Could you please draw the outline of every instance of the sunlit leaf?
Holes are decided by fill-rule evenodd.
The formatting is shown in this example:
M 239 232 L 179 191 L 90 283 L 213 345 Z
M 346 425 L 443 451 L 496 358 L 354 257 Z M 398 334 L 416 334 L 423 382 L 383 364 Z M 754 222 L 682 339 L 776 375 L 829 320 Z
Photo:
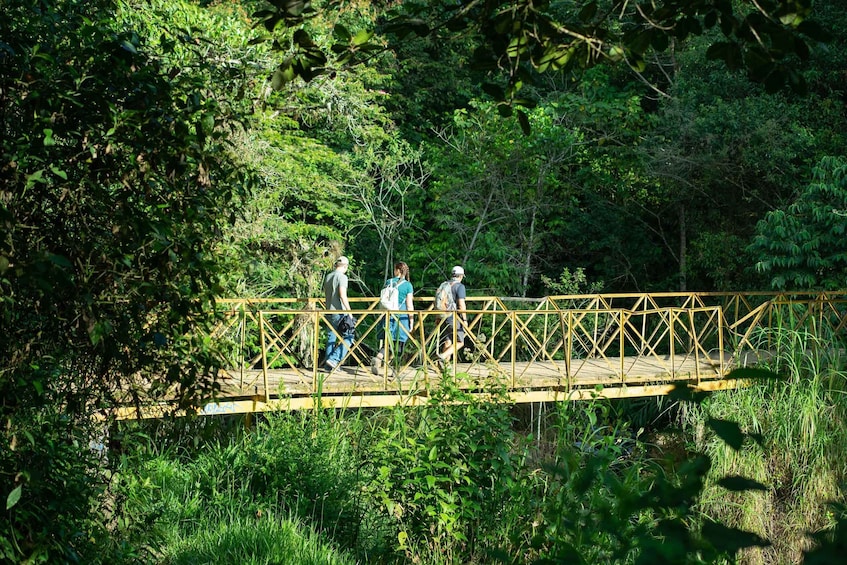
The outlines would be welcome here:
M 14 507 L 19 501 L 21 497 L 22 493 L 22 485 L 18 485 L 16 488 L 11 491 L 7 497 L 6 504 L 6 509 L 7 511 Z
M 373 36 L 375 32 L 368 30 L 360 30 L 352 39 L 352 43 L 357 46 L 362 45 L 368 42 Z

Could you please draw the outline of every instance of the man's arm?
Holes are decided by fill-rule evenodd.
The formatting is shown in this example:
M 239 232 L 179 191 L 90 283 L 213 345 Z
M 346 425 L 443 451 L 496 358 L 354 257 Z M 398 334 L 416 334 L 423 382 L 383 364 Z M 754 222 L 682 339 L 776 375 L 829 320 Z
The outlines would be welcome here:
M 347 292 L 347 286 L 339 286 L 339 296 L 342 306 L 344 310 L 352 310 L 348 299 Z
M 465 298 L 459 298 L 457 301 L 457 307 L 458 313 L 462 320 L 467 324 L 466 302 Z

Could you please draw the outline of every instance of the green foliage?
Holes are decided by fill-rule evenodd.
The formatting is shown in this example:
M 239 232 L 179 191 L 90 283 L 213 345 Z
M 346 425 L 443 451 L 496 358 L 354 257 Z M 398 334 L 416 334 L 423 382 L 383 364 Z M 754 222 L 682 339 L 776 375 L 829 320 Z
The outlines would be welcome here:
M 199 338 L 191 337 L 206 318 L 188 315 L 208 311 L 211 298 L 219 289 L 213 250 L 229 214 L 223 212 L 244 193 L 245 179 L 227 154 L 225 129 L 231 116 L 196 75 L 168 79 L 171 60 L 149 49 L 133 31 L 118 27 L 107 5 L 66 3 L 41 13 L 22 1 L 14 17 L 6 19 L 3 32 L 15 55 L 4 67 L 3 168 L 2 238 L 4 326 L 14 330 L 3 336 L 2 358 L 6 368 L 25 375 L 30 358 L 55 367 L 59 379 L 77 373 L 77 387 L 93 405 L 75 406 L 85 412 L 113 394 L 111 372 L 127 378 L 142 369 L 158 369 L 153 389 L 176 383 L 187 398 L 204 379 L 204 372 L 214 361 Z
M 98 517 L 103 513 L 110 514 L 113 509 L 106 506 L 106 495 L 109 491 L 110 474 L 102 465 L 100 453 L 89 446 L 98 430 L 88 422 L 76 420 L 48 405 L 41 408 L 20 409 L 6 422 L 10 430 L 0 438 L 0 469 L 4 478 L 0 496 L 4 503 L 3 534 L 0 538 L 0 561 L 11 563 L 95 562 L 128 557 L 111 536 L 104 521 Z M 45 391 L 47 395 L 57 391 Z
M 217 552 L 237 556 L 250 549 L 260 556 L 287 550 L 332 559 L 313 541 L 302 544 L 278 516 L 290 515 L 369 561 L 390 562 L 396 558 L 425 563 L 465 562 L 598 563 L 729 563 L 756 548 L 769 552 L 767 538 L 774 536 L 726 516 L 726 512 L 777 489 L 778 473 L 762 478 L 745 467 L 725 468 L 726 453 L 739 460 L 754 448 L 767 449 L 767 440 L 743 419 L 736 423 L 713 398 L 689 414 L 701 414 L 706 453 L 694 451 L 648 459 L 645 445 L 616 414 L 609 400 L 560 404 L 534 452 L 516 427 L 509 404 L 495 391 L 492 404 L 474 397 L 449 379 L 426 407 L 334 416 L 330 413 L 275 415 L 234 442 L 195 448 L 188 458 L 166 452 L 137 470 L 121 475 L 124 512 L 153 521 L 148 542 L 168 562 L 189 562 Z M 826 555 L 838 545 L 838 532 L 816 527 L 818 544 L 808 555 Z M 737 377 L 762 377 L 775 383 L 772 372 L 744 368 Z M 673 396 L 681 402 L 704 401 L 684 388 Z M 801 480 L 811 483 L 820 463 L 804 462 L 811 467 Z
M 426 158 L 431 165 L 433 181 L 411 202 L 416 211 L 417 237 L 410 241 L 407 256 L 415 271 L 426 273 L 428 284 L 437 284 L 451 264 L 463 264 L 470 275 L 468 285 L 478 293 L 526 296 L 537 284 L 537 275 L 551 250 L 558 248 L 558 229 L 562 222 L 560 208 L 548 206 L 551 201 L 568 201 L 570 194 L 561 172 L 584 163 L 584 151 L 580 144 L 580 132 L 562 127 L 556 120 L 557 109 L 551 105 L 532 112 L 529 118 L 536 127 L 536 136 L 524 137 L 515 124 L 503 121 L 490 103 L 474 101 L 471 109 L 455 112 L 453 131 L 443 133 L 441 142 L 425 145 Z
M 749 529 L 772 541 L 774 547 L 761 553 L 763 559 L 782 559 L 800 562 L 809 531 L 820 531 L 819 541 L 837 543 L 827 531 L 838 517 L 827 511 L 827 502 L 843 500 L 844 473 L 842 467 L 831 464 L 846 457 L 847 436 L 843 424 L 847 408 L 844 404 L 845 376 L 843 354 L 838 351 L 844 341 L 836 334 L 816 338 L 812 332 L 789 330 L 795 320 L 785 318 L 785 327 L 758 336 L 756 347 L 772 352 L 766 366 L 781 375 L 780 379 L 769 378 L 755 386 L 713 395 L 705 405 L 712 417 L 722 422 L 740 438 L 741 431 L 754 442 L 743 441 L 740 449 L 730 450 L 715 437 L 706 437 L 702 448 L 713 458 L 713 472 L 706 484 L 703 495 L 703 510 L 715 519 L 727 525 Z M 742 474 L 767 485 L 767 490 L 743 494 L 726 492 L 716 478 Z
M 195 421 L 174 421 L 166 437 L 144 425 L 157 439 L 150 439 L 146 450 L 136 442 L 139 433 L 126 430 L 125 438 L 137 449 L 131 456 L 122 457 L 119 489 L 121 515 L 132 516 L 146 527 L 143 537 L 124 527 L 115 535 L 148 549 L 151 554 L 167 557 L 165 562 L 184 563 L 207 559 L 216 552 L 233 556 L 248 555 L 257 562 L 275 562 L 272 556 L 290 551 L 307 562 L 320 562 L 324 559 L 347 561 L 328 546 L 349 550 L 367 544 L 359 540 L 361 519 L 357 495 L 360 472 L 352 438 L 358 434 L 355 417 L 338 421 L 330 412 L 323 414 L 268 414 L 252 429 L 240 434 L 225 426 L 214 440 L 215 430 L 197 426 Z M 209 436 L 203 442 L 180 446 L 193 435 Z M 255 542 L 260 532 L 268 537 L 260 543 Z
M 804 565 L 824 565 L 837 562 L 843 559 L 844 553 L 847 548 L 847 510 L 842 503 L 832 504 L 832 511 L 836 518 L 834 527 L 818 530 L 811 535 L 816 544 L 813 549 L 804 552 Z
M 791 64 L 795 58 L 808 59 L 812 45 L 829 39 L 829 35 L 820 25 L 810 19 L 811 1 L 782 0 L 762 7 L 758 3 L 738 5 L 720 0 L 692 4 L 681 0 L 667 0 L 644 7 L 620 0 L 601 8 L 596 1 L 574 5 L 536 6 L 528 0 L 502 6 L 499 2 L 462 6 L 450 2 L 402 3 L 387 12 L 377 35 L 367 27 L 354 34 L 338 24 L 333 31 L 334 43 L 330 49 L 321 49 L 303 23 L 317 14 L 311 3 L 273 4 L 255 14 L 272 35 L 279 25 L 287 38 L 284 60 L 274 72 L 273 87 L 281 88 L 298 77 L 309 81 L 340 66 L 366 62 L 389 41 L 403 45 L 412 36 L 459 34 L 472 36 L 479 42 L 470 60 L 476 68 L 487 71 L 498 70 L 501 76 L 484 88 L 499 104 L 501 115 L 512 116 L 514 106 L 522 107 L 517 113 L 522 129 L 528 132 L 531 125 L 523 108 L 534 107 L 535 99 L 527 91 L 539 74 L 565 69 L 590 67 L 602 61 L 623 62 L 637 72 L 645 71 L 648 53 L 665 51 L 691 37 L 706 35 L 711 43 L 705 57 L 723 61 L 731 69 L 746 69 L 750 78 L 763 83 L 769 91 L 775 91 L 787 84 L 796 91 L 805 91 L 805 80 Z
M 544 275 L 541 276 L 541 282 L 547 290 L 549 295 L 597 294 L 603 289 L 603 282 L 595 282 L 589 283 L 583 267 L 578 267 L 572 273 L 566 266 L 559 276 L 558 280 L 554 280 Z
M 771 284 L 776 289 L 797 288 L 802 289 L 815 288 L 827 290 L 844 288 L 847 272 L 847 255 L 843 244 L 847 223 L 847 160 L 840 157 L 828 157 L 822 159 L 813 172 L 813 181 L 787 209 L 771 211 L 757 226 L 757 235 L 750 249 L 760 258 L 756 266 L 761 271 L 771 276 Z
M 377 440 L 372 451 L 374 479 L 367 489 L 394 523 L 398 548 L 409 557 L 430 553 L 443 555 L 453 561 L 466 561 L 491 545 L 501 521 L 507 520 L 509 509 L 502 506 L 511 494 L 523 499 L 519 494 L 528 479 L 522 470 L 523 455 L 518 436 L 513 432 L 508 405 L 497 404 L 505 399 L 495 383 L 486 383 L 492 387 L 491 402 L 478 399 L 459 387 L 459 382 L 448 376 L 432 392 L 431 401 L 420 410 L 396 409 L 392 421 L 377 433 Z
M 345 565 L 357 562 L 333 548 L 296 518 L 283 520 L 268 514 L 253 516 L 235 516 L 230 519 L 217 522 L 208 521 L 196 535 L 182 540 L 169 550 L 170 556 L 161 562 L 168 565 L 192 565 L 224 563 L 237 563 L 247 565 L 262 565 L 274 563 L 295 563 L 305 565 Z
M 21 497 L 0 522 L 5 535 L 17 543 L 15 558 L 60 561 L 90 554 L 101 542 L 95 529 L 106 529 L 108 516 L 91 511 L 104 482 L 99 463 L 86 453 L 88 442 L 97 438 L 82 422 L 122 401 L 169 396 L 185 407 L 216 392 L 215 369 L 220 359 L 202 333 L 212 321 L 212 300 L 220 288 L 214 249 L 234 207 L 247 192 L 249 172 L 236 166 L 226 139 L 238 113 L 210 83 L 219 70 L 193 32 L 164 37 L 154 47 L 146 38 L 151 34 L 110 1 L 83 2 L 5 1 L 0 33 L 0 324 L 5 329 L 0 336 L 0 435 L 4 446 L 28 444 L 33 457 L 3 458 L 0 472 Z M 45 474 L 62 478 L 61 487 L 43 479 Z
M 759 537 L 735 528 L 728 528 L 701 517 L 696 506 L 711 464 L 708 456 L 693 454 L 673 473 L 667 474 L 661 466 L 643 462 L 637 455 L 639 445 L 627 436 L 623 428 L 606 429 L 602 424 L 610 419 L 609 405 L 599 401 L 584 408 L 578 407 L 569 415 L 569 407 L 561 411 L 556 460 L 544 467 L 548 475 L 544 494 L 538 497 L 541 514 L 529 543 L 538 556 L 534 563 L 712 563 L 724 558 L 732 558 L 741 548 L 768 544 Z M 742 481 L 729 481 L 732 487 L 740 490 L 759 488 L 759 484 Z M 737 435 L 722 430 L 724 436 L 734 442 Z

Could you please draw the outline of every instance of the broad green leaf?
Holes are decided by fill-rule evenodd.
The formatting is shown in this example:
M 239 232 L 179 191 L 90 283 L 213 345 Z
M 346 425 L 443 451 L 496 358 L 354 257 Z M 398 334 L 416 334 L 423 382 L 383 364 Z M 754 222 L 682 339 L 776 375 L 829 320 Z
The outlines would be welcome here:
M 696 391 L 691 387 L 686 384 L 676 383 L 668 394 L 668 397 L 674 400 L 682 402 L 689 402 L 700 403 L 710 394 L 706 392 Z
M 519 109 L 517 112 L 519 123 L 524 134 L 529 136 L 531 132 L 531 127 L 526 113 L 522 110 Z
M 51 165 L 50 168 L 53 173 L 64 180 L 67 180 L 67 173 L 54 165 Z
M 374 36 L 374 32 L 370 30 L 360 30 L 352 39 L 352 45 L 359 46 L 365 44 Z
M 831 33 L 815 21 L 805 20 L 797 26 L 797 31 L 816 41 L 824 43 L 832 41 L 833 37 Z
M 276 69 L 272 76 L 271 85 L 274 90 L 279 90 L 294 79 L 295 73 L 291 60 L 287 60 Z
M 594 18 L 597 12 L 598 6 L 596 0 L 593 0 L 584 6 L 580 11 L 578 16 L 581 21 L 587 22 Z
M 48 259 L 54 264 L 64 268 L 71 268 L 72 264 L 68 258 L 62 255 L 56 254 L 48 254 Z
M 344 26 L 340 24 L 335 24 L 333 31 L 333 36 L 339 41 L 345 43 L 349 42 L 352 37 L 348 29 Z
M 19 501 L 21 497 L 22 493 L 22 485 L 18 485 L 15 489 L 13 489 L 7 497 L 6 506 L 7 511 L 14 507 Z

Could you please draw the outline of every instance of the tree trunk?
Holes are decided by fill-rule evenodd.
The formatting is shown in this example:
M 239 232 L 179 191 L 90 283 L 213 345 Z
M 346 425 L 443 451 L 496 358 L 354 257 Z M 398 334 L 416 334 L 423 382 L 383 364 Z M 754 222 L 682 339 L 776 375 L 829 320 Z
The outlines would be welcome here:
M 686 252 L 687 248 L 686 229 L 686 224 L 685 205 L 680 202 L 679 209 L 679 224 L 680 236 L 679 257 L 679 271 L 680 291 L 684 292 L 687 290 L 686 269 Z

